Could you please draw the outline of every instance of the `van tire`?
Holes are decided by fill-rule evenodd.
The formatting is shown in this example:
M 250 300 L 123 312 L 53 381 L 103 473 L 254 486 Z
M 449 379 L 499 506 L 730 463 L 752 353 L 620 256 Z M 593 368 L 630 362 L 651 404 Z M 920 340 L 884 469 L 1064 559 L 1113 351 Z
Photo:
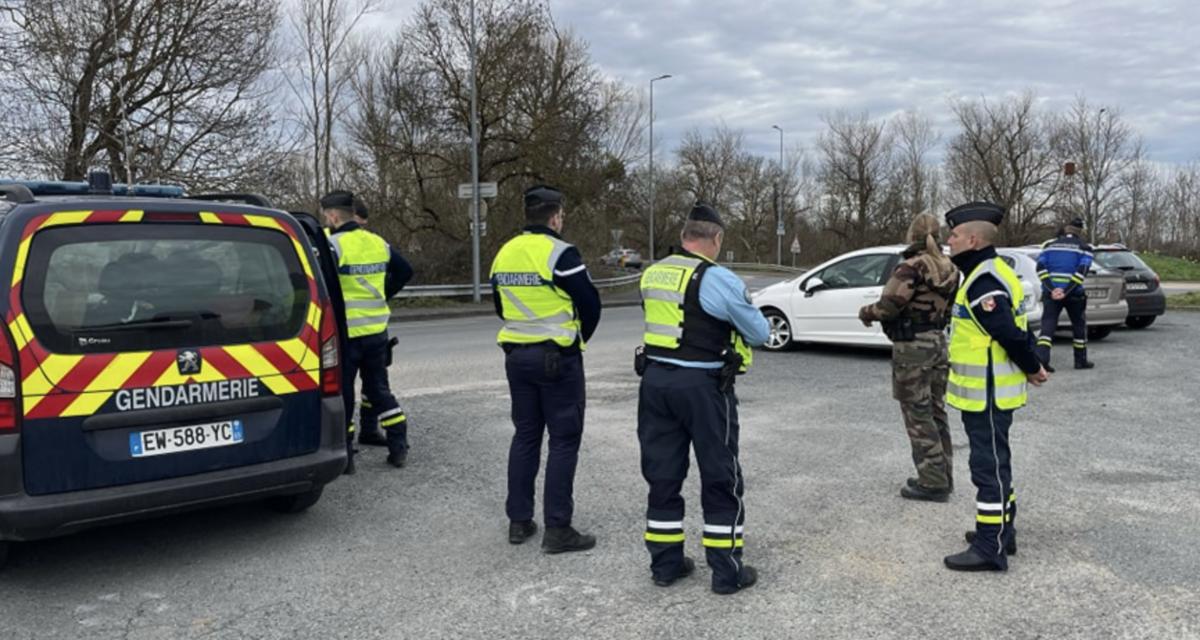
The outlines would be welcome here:
M 267 501 L 267 506 L 278 513 L 293 514 L 302 513 L 317 503 L 322 496 L 324 487 L 323 485 L 304 493 L 270 497 Z

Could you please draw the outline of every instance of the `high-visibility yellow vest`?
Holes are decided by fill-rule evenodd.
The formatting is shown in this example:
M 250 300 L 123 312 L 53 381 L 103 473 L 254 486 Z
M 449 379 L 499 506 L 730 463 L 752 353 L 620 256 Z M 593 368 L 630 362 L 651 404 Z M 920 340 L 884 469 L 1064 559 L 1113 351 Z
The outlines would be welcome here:
M 1027 330 L 1027 318 L 1024 306 L 1024 294 L 1018 277 L 1000 257 L 979 264 L 969 275 L 957 292 L 952 318 L 949 351 L 950 368 L 946 400 L 952 406 L 966 412 L 983 412 L 987 407 L 987 388 L 989 371 L 993 377 L 995 405 L 999 409 L 1010 410 L 1024 406 L 1028 399 L 1026 374 L 1012 362 L 1004 348 L 984 330 L 971 309 L 978 301 L 968 300 L 968 290 L 981 275 L 990 274 L 1002 284 L 1009 299 L 1016 324 L 1021 330 Z
M 500 296 L 504 324 L 498 334 L 497 341 L 502 344 L 532 344 L 551 341 L 562 347 L 569 347 L 578 340 L 581 349 L 586 348 L 579 333 L 581 324 L 570 296 L 553 284 L 553 272 L 558 260 L 571 244 L 545 233 L 526 232 L 509 240 L 498 252 L 492 264 L 490 276 L 492 284 Z
M 703 256 L 687 253 L 670 256 L 653 264 L 645 270 L 640 280 L 640 287 L 645 320 L 643 337 L 647 354 L 680 360 L 700 362 L 718 362 L 722 360 L 721 352 L 732 346 L 743 358 L 742 373 L 749 369 L 754 354 L 731 324 L 713 317 L 703 310 L 699 300 L 700 284 L 707 269 L 715 264 Z
M 338 257 L 339 280 L 345 304 L 348 333 L 350 339 L 373 335 L 386 331 L 390 316 L 390 309 L 384 293 L 385 289 L 387 268 L 390 260 L 390 248 L 386 241 L 374 233 L 359 228 L 349 231 L 335 232 L 330 235 L 330 241 Z

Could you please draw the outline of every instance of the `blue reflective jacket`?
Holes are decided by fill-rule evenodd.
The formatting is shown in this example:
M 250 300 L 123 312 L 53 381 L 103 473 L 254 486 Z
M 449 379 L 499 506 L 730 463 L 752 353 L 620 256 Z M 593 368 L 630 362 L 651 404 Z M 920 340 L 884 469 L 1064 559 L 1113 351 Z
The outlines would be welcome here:
M 1037 261 L 1039 279 L 1041 280 L 1044 292 L 1048 293 L 1056 288 L 1063 288 L 1069 295 L 1077 290 L 1082 291 L 1082 286 L 1093 260 L 1093 248 L 1076 235 L 1067 234 L 1044 243 Z

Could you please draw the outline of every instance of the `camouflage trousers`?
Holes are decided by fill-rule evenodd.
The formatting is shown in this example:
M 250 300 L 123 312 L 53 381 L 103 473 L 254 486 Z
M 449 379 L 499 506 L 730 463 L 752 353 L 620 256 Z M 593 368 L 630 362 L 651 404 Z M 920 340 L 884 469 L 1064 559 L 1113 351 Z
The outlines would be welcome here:
M 941 331 L 920 332 L 912 342 L 896 342 L 893 347 L 893 396 L 900 403 L 919 484 L 926 488 L 943 489 L 952 484 L 952 445 L 945 407 L 945 398 L 949 366 L 946 334 Z

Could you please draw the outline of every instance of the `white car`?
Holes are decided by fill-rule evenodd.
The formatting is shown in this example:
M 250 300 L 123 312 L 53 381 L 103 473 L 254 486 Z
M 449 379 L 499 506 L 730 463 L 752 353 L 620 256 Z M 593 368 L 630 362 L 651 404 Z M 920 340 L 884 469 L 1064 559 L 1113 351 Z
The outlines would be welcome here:
M 768 319 L 772 332 L 765 348 L 769 350 L 785 350 L 799 343 L 820 343 L 870 347 L 890 347 L 892 343 L 884 334 L 879 322 L 865 328 L 857 317 L 861 306 L 880 300 L 884 284 L 899 261 L 906 246 L 894 245 L 856 250 L 834 258 L 795 278 L 771 285 L 752 294 L 752 300 Z M 1022 283 L 1030 326 L 1037 327 L 1042 313 L 1035 262 L 1027 256 L 1013 249 L 1002 248 L 997 251 L 1015 270 Z

